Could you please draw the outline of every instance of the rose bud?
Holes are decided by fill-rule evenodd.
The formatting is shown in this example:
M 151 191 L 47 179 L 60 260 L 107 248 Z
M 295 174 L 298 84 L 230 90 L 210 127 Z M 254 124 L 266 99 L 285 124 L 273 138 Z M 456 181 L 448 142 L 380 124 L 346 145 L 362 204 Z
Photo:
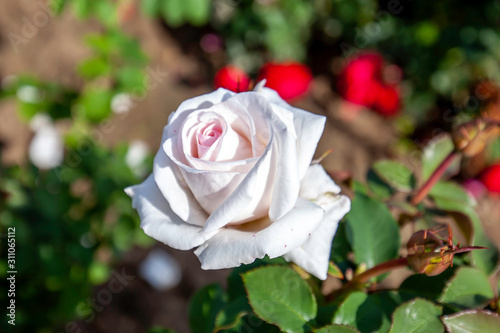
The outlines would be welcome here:
M 490 192 L 495 193 L 500 193 L 500 163 L 491 166 L 487 168 L 482 172 L 480 176 L 480 180 Z
M 184 101 L 170 117 L 164 129 L 162 141 L 154 160 L 153 172 L 143 183 L 126 189 L 141 218 L 141 226 L 146 234 L 176 249 L 189 250 L 194 248 L 203 269 L 223 269 L 251 263 L 257 258 L 283 256 L 285 260 L 295 263 L 309 273 L 321 279 L 326 280 L 332 241 L 339 222 L 350 209 L 350 201 L 319 164 L 310 165 L 327 118 L 290 106 L 275 91 L 258 84 L 255 91 L 236 94 L 221 88 L 211 93 Z
M 228 65 L 220 69 L 216 74 L 214 80 L 214 85 L 215 89 L 224 88 L 230 90 L 234 92 L 243 92 L 248 90 L 250 83 L 250 79 L 248 75 L 241 69 L 232 65 Z
M 289 62 L 280 64 L 276 63 L 268 63 L 263 66 L 259 72 L 257 82 L 259 82 L 265 79 L 267 87 L 273 89 L 286 101 L 290 101 L 299 99 L 305 96 L 309 90 L 313 78 L 310 69 L 306 66 L 297 62 Z
M 407 244 L 408 252 L 407 262 L 417 272 L 432 276 L 440 274 L 450 266 L 453 260 L 453 255 L 445 252 L 441 253 L 441 249 L 447 249 L 442 240 L 435 235 L 431 230 L 421 230 L 413 234 Z
M 472 157 L 480 153 L 484 150 L 495 127 L 496 126 L 489 126 L 481 119 L 476 119 L 476 120 L 463 124 L 455 128 L 452 133 L 452 138 L 457 150 L 461 151 L 466 157 Z
M 452 242 L 453 236 L 451 228 L 449 227 L 438 227 L 430 229 L 418 231 L 413 234 L 407 244 L 408 253 L 407 260 L 409 266 L 417 272 L 432 276 L 438 275 L 449 267 L 453 265 L 453 259 L 455 254 L 462 253 L 485 248 L 480 246 L 469 246 L 462 248 L 455 246 Z M 439 233 L 444 231 L 447 237 L 440 237 Z

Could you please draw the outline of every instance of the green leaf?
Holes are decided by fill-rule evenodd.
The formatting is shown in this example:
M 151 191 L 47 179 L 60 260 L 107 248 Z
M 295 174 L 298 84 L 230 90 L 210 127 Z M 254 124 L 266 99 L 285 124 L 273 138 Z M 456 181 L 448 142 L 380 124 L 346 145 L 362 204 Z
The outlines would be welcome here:
M 467 310 L 456 314 L 445 316 L 442 319 L 449 333 L 495 333 L 500 332 L 500 317 L 496 314 L 484 311 Z
M 355 328 L 351 326 L 335 324 L 317 329 L 312 332 L 317 333 L 359 333 L 359 331 Z
M 435 138 L 424 148 L 423 152 L 422 167 L 421 182 L 423 183 L 429 179 L 429 178 L 435 170 L 445 159 L 454 149 L 454 145 L 450 135 L 446 134 Z M 456 172 L 457 165 L 458 158 L 448 169 L 450 171 Z
M 202 25 L 207 23 L 210 17 L 211 7 L 211 0 L 184 0 L 184 11 L 187 21 L 192 24 L 198 26 Z
M 346 260 L 348 253 L 352 250 L 346 236 L 346 223 L 342 222 L 339 224 L 333 240 L 331 249 L 331 253 L 330 257 L 333 262 L 340 263 Z
M 485 232 L 481 222 L 476 212 L 470 207 L 467 214 L 470 218 L 473 225 L 474 230 L 474 234 L 473 245 L 478 246 L 483 246 L 487 248 L 482 250 L 472 251 L 473 264 L 484 272 L 489 276 L 497 270 L 500 255 L 498 249 L 494 243 L 488 238 Z
M 365 184 L 360 182 L 356 180 L 353 180 L 352 185 L 352 190 L 356 193 L 361 193 L 366 195 L 370 194 L 368 192 L 368 188 Z
M 183 23 L 184 13 L 184 7 L 183 2 L 186 0 L 171 0 L 167 1 L 161 1 L 161 12 L 163 17 L 169 25 L 175 27 L 179 26 Z
M 433 198 L 438 208 L 442 210 L 459 212 L 467 216 L 472 224 L 473 228 L 473 241 L 471 245 L 487 247 L 487 249 L 472 251 L 472 256 L 474 264 L 488 275 L 492 274 L 497 269 L 499 258 L 499 253 L 496 247 L 486 235 L 481 222 L 477 214 L 472 206 L 459 201 L 455 201 L 444 198 L 440 196 L 434 196 Z M 463 189 L 459 189 L 455 188 L 456 191 L 463 192 Z M 454 194 L 455 197 L 461 196 L 461 194 Z
M 109 37 L 108 35 L 92 34 L 87 34 L 84 38 L 84 40 L 86 44 L 87 45 L 98 53 L 102 56 L 108 56 L 112 50 L 113 46 L 110 42 Z
M 341 279 L 345 278 L 342 272 L 338 266 L 334 263 L 333 262 L 329 262 L 328 273 L 328 275 Z
M 50 7 L 51 11 L 57 15 L 58 15 L 61 13 L 65 6 L 67 2 L 67 0 L 51 0 L 50 3 Z
M 352 208 L 350 212 L 347 216 L 347 237 L 352 247 L 358 264 L 365 263 L 369 269 L 378 264 L 397 257 L 400 244 L 400 240 L 399 229 L 397 223 L 386 206 L 386 205 L 367 196 L 358 193 L 352 202 Z
M 117 13 L 116 4 L 108 1 L 97 1 L 93 3 L 94 13 L 102 23 L 103 23 L 109 28 L 115 28 L 118 24 L 118 17 Z
M 461 186 L 453 182 L 445 181 L 439 181 L 434 185 L 429 194 L 434 200 L 444 200 L 463 206 L 463 205 L 472 206 L 474 205 L 474 202 Z
M 216 284 L 212 284 L 204 287 L 198 291 L 190 301 L 189 312 L 189 320 L 191 331 L 203 333 L 205 332 L 210 333 L 214 330 L 216 317 L 217 313 L 222 309 L 225 304 L 224 299 L 224 293 L 220 285 Z
M 110 269 L 106 264 L 96 261 L 95 261 L 89 266 L 88 271 L 88 277 L 89 281 L 95 285 L 98 285 L 104 282 L 109 278 L 110 274 Z
M 379 177 L 395 189 L 402 191 L 410 191 L 414 187 L 415 181 L 413 174 L 406 166 L 396 161 L 386 160 L 376 162 L 373 166 L 373 169 Z
M 72 3 L 74 12 L 79 19 L 83 19 L 87 18 L 90 13 L 91 9 L 91 4 L 89 1 L 85 0 L 73 0 Z
M 140 2 L 141 10 L 147 15 L 153 17 L 157 16 L 160 9 L 161 1 L 159 0 L 143 0 Z
M 148 88 L 145 83 L 145 74 L 143 70 L 139 68 L 125 67 L 120 70 L 117 74 L 117 79 L 120 89 L 126 91 L 133 93 L 137 95 L 142 95 L 146 90 Z
M 17 106 L 17 111 L 21 119 L 22 119 L 26 121 L 30 120 L 32 117 L 40 111 L 42 111 L 42 108 L 40 104 L 25 103 L 25 102 L 18 101 Z
M 370 169 L 367 174 L 367 183 L 368 187 L 373 195 L 377 198 L 383 200 L 387 199 L 393 195 L 394 191 L 374 170 Z
M 433 304 L 434 303 L 421 299 L 416 299 L 403 304 L 394 311 L 393 318 L 393 323 L 389 333 L 414 333 L 443 332 L 444 328 L 439 318 L 442 312 L 442 308 Z
M 460 267 L 457 271 L 452 279 L 448 283 L 441 296 L 438 301 L 445 303 L 454 308 L 478 308 L 483 306 L 495 296 L 488 279 L 484 272 L 475 268 L 469 267 Z
M 93 79 L 102 76 L 107 75 L 110 71 L 110 66 L 108 62 L 100 58 L 90 58 L 92 59 L 87 59 L 82 62 L 78 65 L 77 71 L 83 78 L 88 79 Z
M 435 300 L 442 294 L 447 282 L 453 275 L 455 271 L 455 268 L 449 268 L 442 273 L 436 276 L 428 276 L 424 274 L 414 274 L 403 281 L 399 288 L 399 292 L 403 300 L 410 300 L 416 297 L 424 297 L 431 300 Z
M 82 108 L 83 113 L 87 119 L 94 122 L 98 122 L 103 120 L 107 118 L 111 113 L 111 92 L 107 90 L 102 90 L 92 89 L 84 92 L 80 98 L 79 104 Z
M 246 297 L 247 295 L 242 278 L 242 274 L 256 268 L 261 267 L 267 265 L 284 265 L 288 266 L 288 263 L 281 257 L 270 259 L 267 255 L 262 259 L 257 259 L 252 263 L 248 265 L 242 265 L 233 269 L 229 275 L 227 279 L 227 290 L 229 301 L 234 301 L 238 299 L 243 296 Z
M 317 306 L 315 298 L 309 285 L 302 279 L 300 275 L 288 267 L 282 266 L 269 266 L 267 267 L 259 268 L 242 275 L 243 279 L 250 303 L 254 311 L 259 317 L 268 322 L 278 325 L 282 330 L 296 332 L 304 332 L 311 329 L 307 326 L 307 322 L 316 316 Z
M 235 327 L 243 316 L 251 312 L 252 310 L 248 302 L 246 297 L 241 297 L 236 300 L 230 303 L 223 307 L 217 315 L 215 320 L 216 331 L 230 328 Z
M 418 214 L 419 213 L 419 209 L 413 205 L 412 205 L 407 202 L 401 201 L 392 201 L 387 203 L 389 207 L 394 208 L 400 211 L 401 213 L 406 214 L 410 216 L 414 216 Z
M 339 307 L 334 316 L 332 323 L 337 324 L 348 325 L 354 327 L 362 332 L 371 332 L 376 331 L 386 326 L 385 321 L 388 321 L 387 325 L 390 325 L 384 306 L 381 306 L 381 298 L 370 297 L 363 292 L 355 291 L 348 296 Z

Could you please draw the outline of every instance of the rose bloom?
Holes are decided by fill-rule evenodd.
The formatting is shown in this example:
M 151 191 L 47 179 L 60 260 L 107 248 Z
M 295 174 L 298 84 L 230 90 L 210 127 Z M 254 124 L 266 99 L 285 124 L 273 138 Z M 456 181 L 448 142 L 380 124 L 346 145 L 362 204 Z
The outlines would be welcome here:
M 184 101 L 170 117 L 164 131 L 160 148 L 154 160 L 153 173 L 142 184 L 125 189 L 141 218 L 141 226 L 148 235 L 176 249 L 189 250 L 194 248 L 203 269 L 223 269 L 250 263 L 267 255 L 271 258 L 282 256 L 288 261 L 292 261 L 320 279 L 326 279 L 332 240 L 340 220 L 350 209 L 350 200 L 345 196 L 339 195 L 340 189 L 319 164 L 311 165 L 311 161 L 325 124 L 325 118 L 288 105 L 274 90 L 257 86 L 258 91 L 236 93 L 221 88 L 211 93 Z
M 398 90 L 393 86 L 386 84 L 382 78 L 382 72 L 384 68 L 384 61 L 381 55 L 374 53 L 365 53 L 350 61 L 343 70 L 339 77 L 338 86 L 338 90 L 344 99 L 352 103 L 367 107 L 386 117 L 396 115 L 400 110 L 400 99 Z M 400 78 L 398 78 L 394 81 L 397 83 Z
M 214 85 L 215 89 L 224 88 L 230 90 L 234 92 L 240 92 L 247 91 L 249 87 L 250 83 L 250 79 L 248 75 L 241 69 L 235 66 L 229 65 L 220 69 L 216 74 L 214 78 Z
M 257 81 L 267 80 L 266 86 L 276 91 L 285 101 L 295 101 L 305 96 L 310 89 L 313 78 L 311 71 L 307 66 L 297 62 L 275 63 L 270 62 L 265 64 L 260 70 L 258 76 Z

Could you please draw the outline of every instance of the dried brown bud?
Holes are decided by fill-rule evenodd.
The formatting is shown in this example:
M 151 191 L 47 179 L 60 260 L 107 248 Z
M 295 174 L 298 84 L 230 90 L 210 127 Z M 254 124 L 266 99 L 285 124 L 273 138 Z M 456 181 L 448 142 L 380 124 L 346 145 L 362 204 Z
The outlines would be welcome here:
M 452 133 L 452 136 L 456 149 L 462 152 L 465 156 L 470 157 L 474 156 L 482 152 L 485 148 L 490 136 L 493 127 L 487 125 L 487 123 L 481 119 L 477 119 L 477 120 L 463 124 L 454 129 Z

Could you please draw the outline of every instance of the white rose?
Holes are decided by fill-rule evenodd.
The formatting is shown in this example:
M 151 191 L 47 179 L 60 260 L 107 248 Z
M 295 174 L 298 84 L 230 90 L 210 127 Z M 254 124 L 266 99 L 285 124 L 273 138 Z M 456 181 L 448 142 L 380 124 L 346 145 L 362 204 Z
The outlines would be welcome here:
M 153 173 L 142 184 L 125 189 L 142 218 L 141 226 L 148 235 L 176 249 L 187 250 L 197 247 L 195 251 L 204 269 L 223 269 L 250 263 L 267 255 L 271 258 L 282 256 L 288 261 L 292 261 L 320 279 L 326 279 L 331 243 L 340 219 L 350 210 L 350 201 L 346 196 L 338 195 L 340 189 L 331 179 L 320 165 L 310 165 L 317 145 L 324 128 L 325 118 L 290 106 L 273 90 L 264 88 L 257 92 L 234 93 L 223 89 L 184 101 L 171 116 L 163 134 L 162 143 L 154 161 Z

